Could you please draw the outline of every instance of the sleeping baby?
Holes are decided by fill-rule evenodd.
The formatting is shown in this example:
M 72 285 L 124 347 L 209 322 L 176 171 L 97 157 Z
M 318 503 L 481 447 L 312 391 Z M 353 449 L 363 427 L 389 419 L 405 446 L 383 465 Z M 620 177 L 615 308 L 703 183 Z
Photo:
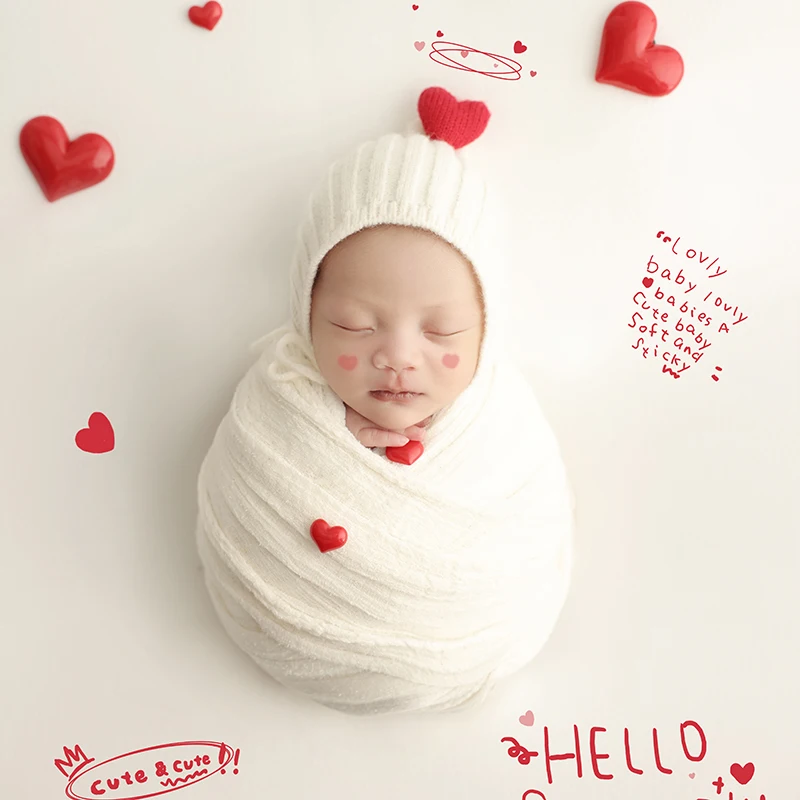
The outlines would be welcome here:
M 481 135 L 490 118 L 485 103 L 457 100 L 441 87 L 422 91 L 417 106 L 424 133 L 390 134 L 363 144 L 331 167 L 311 197 L 290 270 L 289 321 L 261 339 L 259 357 L 240 382 L 202 466 L 198 482 L 197 543 L 211 600 L 228 635 L 264 672 L 297 694 L 346 713 L 370 714 L 461 709 L 483 700 L 498 681 L 528 665 L 550 637 L 566 598 L 571 575 L 573 502 L 558 445 L 530 386 L 502 348 L 503 278 L 486 185 L 458 152 Z
M 480 286 L 469 263 L 455 248 L 428 230 L 405 226 L 379 225 L 357 232 L 336 245 L 322 260 L 312 289 L 311 336 L 319 371 L 346 406 L 346 427 L 367 447 L 400 447 L 411 439 L 424 441 L 425 427 L 433 414 L 448 405 L 467 388 L 474 375 L 483 334 L 483 312 Z

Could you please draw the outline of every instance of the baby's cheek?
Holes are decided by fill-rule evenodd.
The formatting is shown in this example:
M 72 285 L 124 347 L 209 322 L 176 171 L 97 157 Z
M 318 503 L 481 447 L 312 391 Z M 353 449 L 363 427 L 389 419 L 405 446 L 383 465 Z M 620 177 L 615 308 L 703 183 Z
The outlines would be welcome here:
M 457 354 L 445 354 L 442 358 L 442 362 L 444 366 L 450 369 L 454 369 L 458 366 L 460 359 Z
M 348 371 L 351 371 L 355 369 L 358 363 L 358 358 L 354 355 L 347 355 L 343 354 L 338 357 L 338 362 L 339 366 Z

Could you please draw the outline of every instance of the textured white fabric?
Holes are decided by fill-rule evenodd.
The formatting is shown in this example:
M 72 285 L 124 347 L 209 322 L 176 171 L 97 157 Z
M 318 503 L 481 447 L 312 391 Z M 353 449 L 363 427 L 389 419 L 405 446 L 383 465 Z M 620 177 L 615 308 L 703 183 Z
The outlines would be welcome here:
M 265 337 L 263 352 L 238 387 L 202 467 L 199 480 L 197 540 L 209 591 L 219 616 L 232 639 L 273 678 L 327 706 L 356 714 L 457 708 L 482 699 L 496 680 L 528 664 L 546 641 L 561 610 L 569 585 L 572 555 L 572 500 L 557 443 L 528 384 L 514 366 L 501 359 L 502 274 L 487 224 L 485 185 L 468 171 L 452 147 L 420 135 L 391 135 L 360 147 L 356 153 L 333 167 L 313 196 L 292 268 L 289 323 Z M 310 294 L 318 263 L 336 243 L 357 230 L 381 223 L 414 225 L 431 230 L 460 249 L 472 262 L 484 292 L 486 327 L 477 373 L 466 391 L 429 421 L 424 453 L 412 466 L 390 462 L 382 449 L 364 448 L 345 426 L 345 407 L 320 374 L 309 336 Z M 317 518 L 347 530 L 349 539 L 343 547 L 322 554 L 309 533 Z
M 495 681 L 527 664 L 547 640 L 566 597 L 571 565 L 571 499 L 556 442 L 525 379 L 510 364 L 497 365 L 480 393 L 473 383 L 444 414 L 431 420 L 425 454 L 411 466 L 392 463 L 379 451 L 364 448 L 345 426 L 345 406 L 327 385 L 303 376 L 317 372 L 298 334 L 290 328 L 276 330 L 266 350 L 239 386 L 200 473 L 198 542 L 210 593 L 221 620 L 232 639 L 275 679 L 333 708 L 360 714 L 457 707 L 482 697 Z M 347 529 L 349 539 L 342 549 L 321 553 L 308 532 L 317 517 Z

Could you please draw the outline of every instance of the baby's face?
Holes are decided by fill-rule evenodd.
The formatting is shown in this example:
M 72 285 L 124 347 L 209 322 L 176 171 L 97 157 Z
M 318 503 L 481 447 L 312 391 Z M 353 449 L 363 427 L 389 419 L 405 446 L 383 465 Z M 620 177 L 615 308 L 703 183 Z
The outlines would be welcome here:
M 449 244 L 428 231 L 402 226 L 380 226 L 360 231 L 336 245 L 325 257 L 312 295 L 311 334 L 315 356 L 323 377 L 345 403 L 378 426 L 399 432 L 452 403 L 470 384 L 477 367 L 484 326 L 483 310 L 478 283 L 467 260 Z M 410 399 L 383 399 L 388 396 L 375 393 L 382 389 L 415 393 Z

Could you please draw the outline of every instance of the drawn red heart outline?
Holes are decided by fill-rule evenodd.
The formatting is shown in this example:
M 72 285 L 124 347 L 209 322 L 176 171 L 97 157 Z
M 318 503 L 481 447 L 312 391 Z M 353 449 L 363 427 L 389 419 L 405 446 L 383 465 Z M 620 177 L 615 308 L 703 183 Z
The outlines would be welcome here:
M 418 103 L 418 112 L 426 133 L 430 138 L 446 141 L 456 149 L 463 147 L 478 138 L 484 131 L 490 118 L 488 107 L 481 101 L 457 101 L 454 96 L 441 87 L 429 87 L 421 93 Z
M 214 0 L 210 0 L 203 6 L 193 6 L 189 9 L 188 16 L 191 22 L 197 26 L 205 28 L 210 31 L 216 26 L 222 16 L 223 10 L 219 3 Z
M 103 137 L 95 133 L 88 133 L 70 141 L 63 126 L 57 119 L 47 116 L 40 116 L 28 120 L 20 131 L 19 145 L 25 161 L 39 184 L 48 201 L 53 202 L 67 195 L 86 189 L 103 181 L 113 169 L 115 157 L 111 144 Z
M 94 412 L 89 418 L 87 428 L 79 430 L 75 437 L 75 443 L 81 451 L 92 453 L 103 453 L 113 451 L 115 444 L 115 436 L 113 427 L 104 413 Z
M 310 529 L 311 535 L 321 552 L 325 552 L 343 547 L 349 538 L 347 532 L 342 526 L 329 526 L 327 522 L 323 519 L 317 519 L 311 525 Z
M 604 26 L 595 78 L 599 82 L 651 96 L 663 96 L 674 90 L 683 77 L 684 67 L 682 58 L 675 48 L 655 44 L 657 21 L 654 12 L 642 2 L 623 2 L 615 7 L 607 18 Z
M 738 763 L 731 764 L 730 773 L 741 785 L 747 784 L 752 778 L 756 769 L 752 762 L 749 762 L 743 766 Z

